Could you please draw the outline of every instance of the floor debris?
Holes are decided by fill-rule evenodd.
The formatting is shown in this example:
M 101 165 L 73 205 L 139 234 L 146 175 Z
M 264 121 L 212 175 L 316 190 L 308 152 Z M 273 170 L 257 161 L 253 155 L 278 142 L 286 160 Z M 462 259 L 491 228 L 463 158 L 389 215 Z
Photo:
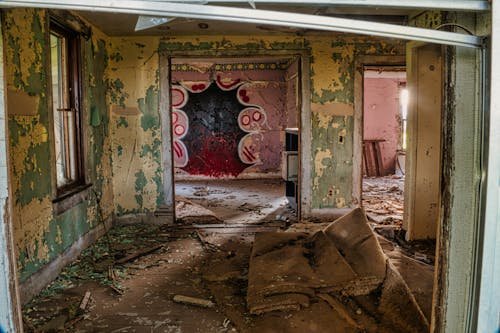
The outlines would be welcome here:
M 90 290 L 89 292 L 88 290 L 85 294 L 79 307 L 80 311 L 85 311 L 90 300 L 91 294 Z
M 206 208 L 183 197 L 177 196 L 176 199 L 176 210 L 175 208 L 176 223 L 183 224 L 192 224 L 201 223 L 208 224 L 212 223 L 217 224 L 224 222 L 218 218 L 214 212 Z
M 334 326 L 336 332 L 423 332 L 431 312 L 433 267 L 423 261 L 432 259 L 425 246 L 413 248 L 399 240 L 396 232 L 394 240 L 372 234 L 366 223 L 296 223 L 295 212 L 288 207 L 282 196 L 283 184 L 279 181 L 257 181 L 260 188 L 250 181 L 227 182 L 228 187 L 210 182 L 188 182 L 184 190 L 175 191 L 191 202 L 207 207 L 221 220 L 214 225 L 201 220 L 195 224 L 155 225 L 149 224 L 117 225 L 105 236 L 83 252 L 79 258 L 67 267 L 51 285 L 23 308 L 26 332 L 39 332 L 50 323 L 62 331 L 83 333 L 98 332 L 207 332 L 265 333 L 270 332 L 330 332 Z M 186 295 L 200 301 L 212 302 L 212 308 L 175 302 L 174 298 Z M 209 193 L 205 196 L 194 196 L 193 192 L 205 189 Z M 80 308 L 85 298 L 89 299 L 83 312 Z M 260 269 L 255 265 L 257 260 L 262 260 Z M 262 274 L 263 280 L 254 280 Z M 272 260 L 276 265 L 263 260 Z
M 391 176 L 377 177 L 365 177 L 363 180 L 363 184 L 362 203 L 369 220 L 382 225 L 395 225 L 401 228 L 403 219 L 404 185 L 404 176 L 392 175 Z
M 361 209 L 357 209 L 332 223 L 325 229 L 310 235 L 298 233 L 289 233 L 277 232 L 257 235 L 254 242 L 250 262 L 247 296 L 247 302 L 250 313 L 260 315 L 279 310 L 284 311 L 299 311 L 310 306 L 319 299 L 325 301 L 336 310 L 344 325 L 371 332 L 387 331 L 392 332 L 404 328 L 404 332 L 419 332 L 428 331 L 429 327 L 427 319 L 403 279 L 384 254 Z M 380 321 L 382 326 L 373 331 L 361 322 L 355 322 L 348 313 L 348 309 L 330 297 L 351 297 L 368 295 L 372 298 L 374 303 L 379 304 L 373 317 Z M 285 332 L 301 332 L 291 326 L 286 328 Z M 382 290 L 381 297 L 377 295 L 378 290 Z

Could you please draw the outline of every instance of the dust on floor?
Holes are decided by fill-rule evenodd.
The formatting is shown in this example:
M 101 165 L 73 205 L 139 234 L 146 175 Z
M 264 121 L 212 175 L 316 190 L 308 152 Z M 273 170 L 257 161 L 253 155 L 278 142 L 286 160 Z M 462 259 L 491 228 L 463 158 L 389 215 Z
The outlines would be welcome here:
M 287 206 L 282 195 L 282 184 L 278 181 L 264 181 L 260 190 L 251 186 L 247 188 L 241 184 L 254 185 L 250 182 L 234 182 L 230 186 L 204 182 L 179 185 L 177 194 L 195 204 L 205 204 L 222 223 L 208 224 L 179 224 L 158 226 L 149 224 L 117 225 L 109 233 L 83 252 L 79 259 L 69 265 L 51 285 L 24 307 L 23 314 L 26 332 L 257 332 L 279 332 L 284 322 L 299 329 L 307 327 L 310 332 L 324 332 L 316 316 L 321 314 L 323 323 L 332 324 L 332 304 L 341 303 L 348 310 L 333 317 L 343 321 L 359 317 L 373 319 L 374 301 L 362 296 L 356 298 L 314 297 L 307 308 L 300 312 L 290 310 L 274 311 L 259 316 L 250 313 L 247 304 L 249 268 L 255 233 L 281 231 L 292 231 L 312 234 L 325 228 L 328 224 L 301 223 L 291 224 L 280 216 L 287 214 L 292 219 L 294 213 Z M 433 267 L 408 256 L 397 243 L 379 237 L 383 250 L 401 274 L 424 313 L 429 314 L 431 304 Z M 213 306 L 207 307 L 175 302 L 174 298 L 179 295 L 193 297 Z M 377 332 L 377 319 L 368 323 Z M 358 328 L 348 327 L 347 331 L 358 332 Z M 86 294 L 91 296 L 86 304 Z
M 277 311 L 266 314 L 263 321 L 248 312 L 246 303 L 250 254 L 255 233 L 284 230 L 286 225 L 274 225 L 234 226 L 209 225 L 203 226 L 158 226 L 145 224 L 131 225 L 118 225 L 109 232 L 109 239 L 105 236 L 84 252 L 80 258 L 65 269 L 57 280 L 24 308 L 25 325 L 28 332 L 234 332 L 272 331 L 272 326 L 289 319 L 291 323 L 302 323 L 306 320 L 311 332 L 321 332 L 321 326 L 315 326 L 315 313 L 328 314 L 329 302 L 315 300 L 299 315 L 293 311 Z M 420 299 L 430 300 L 432 292 L 432 266 L 421 264 L 426 275 L 418 274 L 418 280 L 430 282 L 430 286 L 421 285 L 409 288 L 420 293 Z M 173 302 L 176 295 L 188 296 L 215 302 L 215 307 L 207 308 Z M 347 305 L 360 316 L 371 311 L 369 302 L 358 298 Z M 402 258 L 397 253 L 397 246 L 388 242 L 385 246 L 394 253 L 392 258 Z M 88 290 L 91 296 L 89 304 L 83 309 L 79 308 Z M 409 259 L 401 259 L 411 265 L 416 261 Z M 412 267 L 405 272 L 416 272 Z
M 435 240 L 422 240 L 407 242 L 402 228 L 404 207 L 404 176 L 398 175 L 390 175 L 381 177 L 363 177 L 363 183 L 362 204 L 368 218 L 372 224 L 372 228 L 378 233 L 398 245 L 398 249 L 407 256 L 429 264 L 434 264 L 435 258 Z
M 234 223 L 257 224 L 266 223 L 277 219 L 288 220 L 292 222 L 296 221 L 296 212 L 288 206 L 287 200 L 284 196 L 285 191 L 283 179 L 237 180 L 188 180 L 176 181 L 175 191 L 177 207 L 187 200 L 192 203 L 209 210 L 219 219 L 228 224 Z M 185 223 L 193 222 L 190 216 L 194 214 L 182 211 L 176 210 L 181 218 L 178 222 Z
M 378 224 L 385 225 L 393 225 L 399 228 L 401 228 L 403 220 L 404 196 L 404 177 L 397 175 L 390 175 L 392 176 L 376 177 L 363 177 L 363 184 L 362 203 L 366 213 L 370 220 Z

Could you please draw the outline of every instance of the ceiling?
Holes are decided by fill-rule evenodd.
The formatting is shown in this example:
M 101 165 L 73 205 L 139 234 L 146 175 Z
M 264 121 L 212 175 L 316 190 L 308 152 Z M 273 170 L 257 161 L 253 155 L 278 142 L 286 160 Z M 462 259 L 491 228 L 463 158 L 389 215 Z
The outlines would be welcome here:
M 257 35 L 282 34 L 302 35 L 324 33 L 332 34 L 332 32 L 323 32 L 304 29 L 244 23 L 238 23 L 221 21 L 178 18 L 165 24 L 145 30 L 136 32 L 134 31 L 138 16 L 133 14 L 110 13 L 83 11 L 78 11 L 78 13 L 109 36 L 145 36 L 192 35 L 196 34 L 211 35 L 242 35 L 246 34 Z M 376 8 L 335 6 L 259 5 L 258 9 L 307 14 L 357 19 L 398 24 L 406 24 L 407 18 L 412 12 L 385 8 L 381 9 Z M 249 8 L 249 5 L 239 7 Z

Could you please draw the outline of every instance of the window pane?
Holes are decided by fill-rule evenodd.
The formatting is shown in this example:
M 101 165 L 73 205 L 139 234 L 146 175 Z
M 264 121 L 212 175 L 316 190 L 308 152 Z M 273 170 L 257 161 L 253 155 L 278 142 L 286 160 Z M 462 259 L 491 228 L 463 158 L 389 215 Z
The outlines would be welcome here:
M 77 128 L 75 110 L 71 108 L 70 97 L 70 85 L 68 69 L 68 60 L 69 58 L 66 38 L 55 33 L 51 33 L 50 37 L 51 49 L 51 68 L 53 100 L 54 136 L 57 184 L 58 187 L 70 184 L 78 179 L 78 173 L 77 158 L 78 154 L 76 137 L 78 134 Z

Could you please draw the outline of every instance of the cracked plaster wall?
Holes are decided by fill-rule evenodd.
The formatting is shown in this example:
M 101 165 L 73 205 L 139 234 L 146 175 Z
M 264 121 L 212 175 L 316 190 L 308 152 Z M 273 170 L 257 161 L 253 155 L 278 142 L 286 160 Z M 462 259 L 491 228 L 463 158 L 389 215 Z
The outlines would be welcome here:
M 83 235 L 99 223 L 98 210 L 95 194 L 91 194 L 89 200 L 80 203 L 58 216 L 55 213 L 52 202 L 55 193 L 52 185 L 53 159 L 51 155 L 52 136 L 50 132 L 50 117 L 48 97 L 50 93 L 48 79 L 50 75 L 47 63 L 50 54 L 48 42 L 48 16 L 46 11 L 33 9 L 13 9 L 4 11 L 3 30 L 4 45 L 8 128 L 8 147 L 10 162 L 9 178 L 12 195 L 12 219 L 14 231 L 14 241 L 20 280 L 23 281 L 59 255 Z M 83 117 L 83 127 L 87 149 L 85 159 L 87 181 L 93 184 L 92 189 L 101 199 L 102 215 L 104 219 L 113 213 L 112 199 L 110 145 L 106 96 L 105 75 L 107 56 L 103 35 L 93 28 L 93 34 L 89 39 L 83 41 L 84 56 L 82 60 L 84 97 L 82 101 Z M 89 126 L 91 112 L 93 116 L 93 126 Z
M 114 203 L 117 216 L 149 212 L 153 211 L 163 203 L 161 156 L 161 133 L 159 111 L 159 96 L 158 39 L 153 37 L 133 38 L 112 38 L 108 45 L 109 51 L 109 88 L 111 99 L 111 124 L 112 140 L 113 182 L 115 197 Z

